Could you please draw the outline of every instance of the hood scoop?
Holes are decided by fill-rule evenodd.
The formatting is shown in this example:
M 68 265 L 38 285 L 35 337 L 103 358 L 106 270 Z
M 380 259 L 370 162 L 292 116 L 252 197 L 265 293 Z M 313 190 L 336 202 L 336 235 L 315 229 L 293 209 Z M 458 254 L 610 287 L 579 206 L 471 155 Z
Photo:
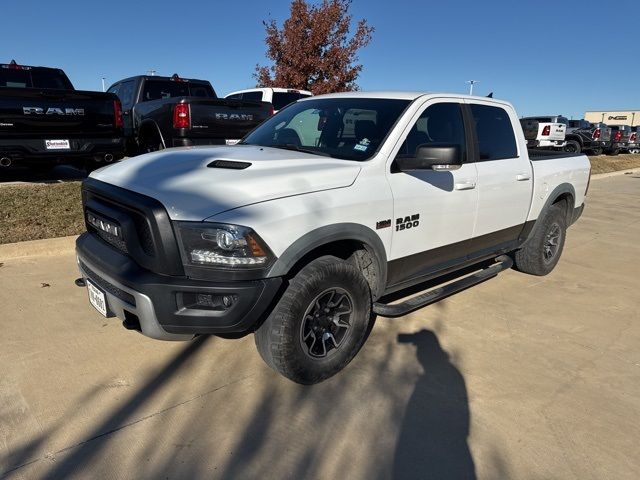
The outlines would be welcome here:
M 247 168 L 251 166 L 252 164 L 248 162 L 237 161 L 229 160 L 222 160 L 218 159 L 211 162 L 206 166 L 209 168 L 218 168 L 225 169 L 242 170 Z

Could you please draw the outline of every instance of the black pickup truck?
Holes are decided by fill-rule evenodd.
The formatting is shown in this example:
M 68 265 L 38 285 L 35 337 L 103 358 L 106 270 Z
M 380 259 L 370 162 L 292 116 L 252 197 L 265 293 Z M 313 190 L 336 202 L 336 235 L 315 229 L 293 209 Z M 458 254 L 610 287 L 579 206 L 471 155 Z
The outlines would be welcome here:
M 13 60 L 10 64 L 0 64 L 0 168 L 15 165 L 22 165 L 46 170 L 60 163 L 74 164 L 91 169 L 124 157 L 124 148 L 121 109 L 117 96 L 107 93 L 76 90 L 62 69 L 19 65 Z
M 579 120 L 569 120 L 565 136 L 566 144 L 563 151 L 570 153 L 580 153 L 583 151 L 587 151 L 594 155 L 601 155 L 603 151 L 609 148 L 611 144 L 612 129 L 603 123 L 592 123 L 586 120 L 583 119 Z
M 273 106 L 267 102 L 218 98 L 209 81 L 182 78 L 175 74 L 171 77 L 153 76 L 135 76 L 118 81 L 109 88 L 108 92 L 116 94 L 122 102 L 126 148 L 129 156 L 166 148 L 199 145 L 222 145 L 235 143 L 263 121 L 273 114 Z

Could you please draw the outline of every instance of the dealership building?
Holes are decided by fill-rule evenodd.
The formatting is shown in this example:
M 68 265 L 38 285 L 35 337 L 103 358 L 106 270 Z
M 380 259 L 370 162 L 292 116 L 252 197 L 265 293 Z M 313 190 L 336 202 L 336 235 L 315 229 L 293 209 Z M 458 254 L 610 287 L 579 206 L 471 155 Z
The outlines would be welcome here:
M 630 110 L 628 111 L 595 111 L 585 112 L 585 120 L 593 123 L 602 122 L 609 125 L 626 125 L 635 126 L 640 125 L 640 110 Z

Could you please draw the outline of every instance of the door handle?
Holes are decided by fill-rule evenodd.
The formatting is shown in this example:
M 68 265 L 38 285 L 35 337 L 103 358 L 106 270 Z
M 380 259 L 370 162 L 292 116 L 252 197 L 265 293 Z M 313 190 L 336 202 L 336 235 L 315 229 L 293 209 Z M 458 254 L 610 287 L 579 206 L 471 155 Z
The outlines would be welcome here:
M 517 181 L 526 181 L 530 180 L 531 176 L 528 174 L 518 174 L 516 177 Z
M 457 190 L 468 190 L 473 189 L 477 186 L 475 182 L 464 182 L 462 183 L 456 183 L 454 187 Z

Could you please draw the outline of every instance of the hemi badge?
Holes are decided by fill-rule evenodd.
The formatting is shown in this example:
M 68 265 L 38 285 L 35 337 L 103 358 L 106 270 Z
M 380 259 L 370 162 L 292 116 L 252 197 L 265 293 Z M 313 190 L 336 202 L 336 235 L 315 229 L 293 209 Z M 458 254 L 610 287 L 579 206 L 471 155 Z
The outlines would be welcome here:
M 386 219 L 388 220 L 378 221 L 376 224 L 376 229 L 389 228 L 391 225 L 391 219 Z

